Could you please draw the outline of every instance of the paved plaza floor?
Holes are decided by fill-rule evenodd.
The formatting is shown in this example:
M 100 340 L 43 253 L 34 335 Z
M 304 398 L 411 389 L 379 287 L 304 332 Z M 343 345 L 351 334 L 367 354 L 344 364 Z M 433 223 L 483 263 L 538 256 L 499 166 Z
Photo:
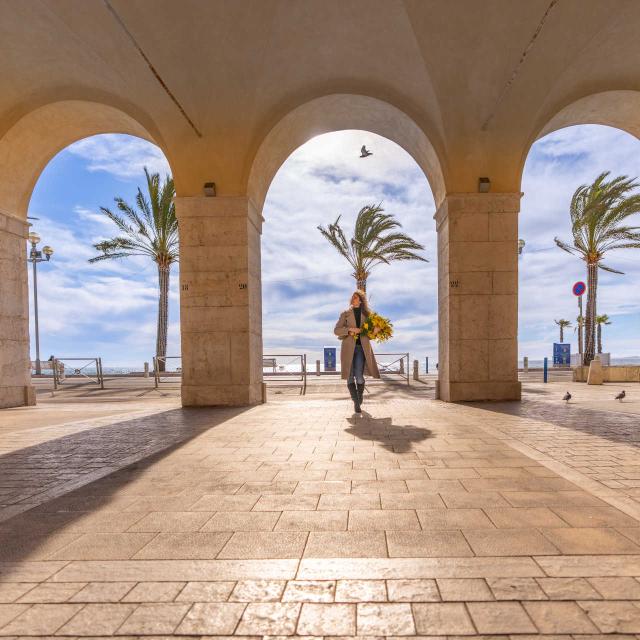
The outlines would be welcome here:
M 42 396 L 39 407 L 0 411 L 0 637 L 211 636 L 257 637 L 544 636 L 554 640 L 602 636 L 640 638 L 640 388 L 628 387 L 626 403 L 612 401 L 617 388 L 555 383 L 526 385 L 523 403 L 447 404 L 433 400 L 426 387 L 377 386 L 368 397 L 362 418 L 353 415 L 344 393 L 272 394 L 268 404 L 246 409 L 181 409 L 175 396 L 92 400 Z M 575 399 L 567 406 L 560 399 L 569 385 Z

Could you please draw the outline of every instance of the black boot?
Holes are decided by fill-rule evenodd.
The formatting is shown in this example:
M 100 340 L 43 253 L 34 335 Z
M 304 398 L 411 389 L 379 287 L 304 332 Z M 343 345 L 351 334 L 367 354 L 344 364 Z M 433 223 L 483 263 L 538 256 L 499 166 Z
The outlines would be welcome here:
M 357 386 L 358 405 L 362 406 L 363 402 L 363 398 L 365 386 L 365 382 L 362 383 Z
M 361 412 L 358 391 L 355 383 L 348 383 L 348 388 L 352 399 L 354 404 L 354 412 L 359 413 Z

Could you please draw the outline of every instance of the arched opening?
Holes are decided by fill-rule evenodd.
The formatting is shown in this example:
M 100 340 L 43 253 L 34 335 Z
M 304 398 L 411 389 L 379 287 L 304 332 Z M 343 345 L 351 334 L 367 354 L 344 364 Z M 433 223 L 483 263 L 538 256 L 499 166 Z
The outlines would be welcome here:
M 394 322 L 394 339 L 373 346 L 380 362 L 391 370 L 409 374 L 410 364 L 399 354 L 410 353 L 410 361 L 418 359 L 421 373 L 425 372 L 425 357 L 429 358 L 432 374 L 436 367 L 438 346 L 437 325 L 437 241 L 434 221 L 435 201 L 423 170 L 402 147 L 382 136 L 362 130 L 343 130 L 319 135 L 300 146 L 283 162 L 269 186 L 263 210 L 262 251 L 263 339 L 265 355 L 306 354 L 308 370 L 314 375 L 318 359 L 323 378 L 310 377 L 311 383 L 327 383 L 331 378 L 325 368 L 323 347 L 336 348 L 338 371 L 340 344 L 332 332 L 340 312 L 348 307 L 350 295 L 356 286 L 352 267 L 320 233 L 317 226 L 326 227 L 338 218 L 348 240 L 352 237 L 357 213 L 362 207 L 379 204 L 403 226 L 400 230 L 425 247 L 417 253 L 430 261 L 399 261 L 375 266 L 366 282 L 371 308 Z M 278 365 L 296 369 L 297 358 L 279 358 Z M 373 155 L 360 158 L 362 145 Z M 395 373 L 382 378 L 401 380 Z M 277 381 L 265 368 L 268 379 Z
M 640 93 L 625 91 L 588 96 L 566 107 L 550 120 L 529 150 L 523 172 L 522 187 L 524 194 L 518 234 L 526 243 L 519 260 L 519 360 L 522 367 L 527 356 L 530 368 L 541 367 L 545 356 L 552 368 L 554 343 L 560 343 L 560 327 L 556 321 L 567 320 L 570 324 L 563 328 L 562 343 L 569 344 L 573 363 L 578 365 L 580 346 L 579 298 L 572 294 L 572 285 L 577 281 L 587 282 L 586 262 L 562 250 L 554 243 L 554 236 L 572 245 L 570 213 L 571 198 L 578 187 L 591 184 L 603 171 L 611 171 L 610 176 L 640 177 L 640 120 L 638 113 Z M 635 330 L 640 322 L 640 298 L 635 293 L 634 283 L 640 275 L 637 248 L 606 253 L 604 263 L 625 273 L 619 276 L 599 269 L 596 316 L 607 316 L 611 326 L 600 323 L 602 353 L 611 353 L 611 364 L 640 363 L 640 341 Z M 557 366 L 551 379 L 567 379 Z M 586 314 L 586 293 L 583 297 L 583 320 Z M 638 216 L 626 223 L 638 226 Z M 528 377 L 541 378 L 541 374 L 531 372 Z
M 123 259 L 88 262 L 102 253 L 93 247 L 96 242 L 122 235 L 121 230 L 100 211 L 104 207 L 130 221 L 119 210 L 113 199 L 121 198 L 139 212 L 136 200 L 138 187 L 149 200 L 144 169 L 159 174 L 162 181 L 171 171 L 159 147 L 143 139 L 123 134 L 103 134 L 78 140 L 54 156 L 39 177 L 29 204 L 30 228 L 41 236 L 41 245 L 51 245 L 55 252 L 49 262 L 37 266 L 40 348 L 41 359 L 55 356 L 100 356 L 105 373 L 142 372 L 144 362 L 152 364 L 155 353 L 158 303 L 158 268 L 148 255 L 136 255 Z M 170 271 L 168 334 L 168 354 L 179 355 L 179 315 L 178 266 L 176 262 Z M 31 353 L 35 361 L 35 345 L 32 265 L 29 269 Z
M 30 382 L 29 316 L 26 241 L 29 204 L 36 184 L 48 164 L 58 153 L 74 143 L 92 136 L 105 133 L 126 134 L 162 146 L 160 138 L 151 122 L 142 117 L 134 117 L 120 108 L 105 104 L 80 100 L 66 100 L 41 106 L 15 119 L 11 126 L 4 131 L 0 140 L 0 167 L 5 177 L 0 186 L 0 210 L 2 234 L 4 278 L 0 278 L 0 297 L 2 308 L 0 333 L 6 358 L 0 380 L 0 407 L 35 403 L 35 397 Z M 64 258 L 57 252 L 55 261 L 62 265 Z M 68 282 L 73 269 L 68 269 L 64 281 Z M 54 239 L 47 237 L 44 242 L 53 245 Z M 111 205 L 112 199 L 101 204 Z M 75 256 L 79 253 L 76 245 Z

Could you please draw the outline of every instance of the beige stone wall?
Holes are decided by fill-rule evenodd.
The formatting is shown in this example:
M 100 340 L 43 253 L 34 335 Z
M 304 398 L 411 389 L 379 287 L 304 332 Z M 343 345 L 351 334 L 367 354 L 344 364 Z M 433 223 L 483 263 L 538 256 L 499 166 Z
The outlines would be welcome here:
M 602 366 L 603 382 L 640 382 L 640 366 Z M 573 369 L 573 380 L 577 382 L 586 382 L 588 375 L 589 367 L 581 366 Z
M 517 289 L 518 285 L 517 262 L 517 237 L 520 194 L 504 193 L 490 194 L 448 194 L 435 215 L 438 233 L 439 307 L 439 381 L 441 399 L 449 401 L 496 400 L 520 399 L 520 386 L 517 377 Z
M 26 222 L 0 212 L 0 393 L 0 408 L 35 404 L 35 397 L 30 379 L 28 302 L 28 287 L 26 253 L 26 238 L 28 226 Z
M 262 218 L 246 197 L 178 197 L 176 201 L 180 238 L 180 271 L 182 366 L 183 371 L 182 400 L 184 406 L 247 405 L 261 402 L 262 364 L 262 328 L 260 238 Z

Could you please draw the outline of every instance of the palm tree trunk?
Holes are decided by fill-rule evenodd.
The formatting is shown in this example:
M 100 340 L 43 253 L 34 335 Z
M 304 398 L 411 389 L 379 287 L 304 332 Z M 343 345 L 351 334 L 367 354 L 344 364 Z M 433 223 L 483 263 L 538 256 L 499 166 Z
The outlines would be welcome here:
M 167 338 L 168 310 L 168 298 L 170 274 L 170 267 L 158 264 L 159 291 L 159 297 L 157 327 L 156 354 L 159 357 L 157 366 L 159 371 L 165 371 L 165 364 L 164 356 L 166 356 Z
M 366 293 L 366 285 L 367 281 L 366 277 L 364 278 L 356 278 L 357 288 L 357 289 L 361 290 Z
M 583 364 L 588 366 L 595 357 L 595 345 L 596 333 L 595 329 L 596 311 L 597 281 L 597 272 L 598 266 L 597 262 L 588 262 L 587 269 L 587 295 L 585 347 Z
M 563 329 L 564 329 L 561 325 L 560 327 L 560 343 L 562 343 L 564 342 L 563 337 Z
M 597 327 L 597 353 L 600 354 L 602 353 L 602 324 L 598 322 Z

